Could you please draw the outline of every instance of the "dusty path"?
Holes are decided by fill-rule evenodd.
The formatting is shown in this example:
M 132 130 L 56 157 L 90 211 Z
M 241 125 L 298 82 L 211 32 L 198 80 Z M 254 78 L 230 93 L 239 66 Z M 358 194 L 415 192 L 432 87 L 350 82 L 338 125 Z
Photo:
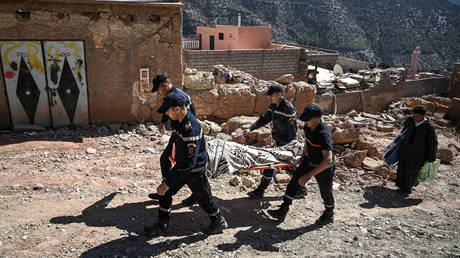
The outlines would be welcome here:
M 41 139 L 16 137 L 0 140 L 0 256 L 19 257 L 53 257 L 57 256 L 112 257 L 130 257 L 158 255 L 172 257 L 216 257 L 231 256 L 242 257 L 265 256 L 278 257 L 305 256 L 450 257 L 460 257 L 459 233 L 460 229 L 460 166 L 458 156 L 452 165 L 442 165 L 437 180 L 419 185 L 409 198 L 403 198 L 396 192 L 392 182 L 342 185 L 335 193 L 337 205 L 335 223 L 320 228 L 312 224 L 323 210 L 316 182 L 309 183 L 309 197 L 295 202 L 285 222 L 277 224 L 266 217 L 266 210 L 281 203 L 282 189 L 271 186 L 266 198 L 261 201 L 246 198 L 246 190 L 229 186 L 229 174 L 211 180 L 213 192 L 221 209 L 228 220 L 230 228 L 220 235 L 208 236 L 199 232 L 209 222 L 198 206 L 182 207 L 179 202 L 188 196 L 188 189 L 184 188 L 175 199 L 170 235 L 166 237 L 150 238 L 140 234 L 143 225 L 153 223 L 157 210 L 157 203 L 148 199 L 147 194 L 155 188 L 160 179 L 158 161 L 162 146 L 157 139 L 133 135 L 129 136 L 106 135 L 99 137 L 72 137 L 51 139 Z M 86 154 L 87 147 L 97 148 L 97 154 Z M 149 147 L 154 147 L 154 153 L 144 152 Z

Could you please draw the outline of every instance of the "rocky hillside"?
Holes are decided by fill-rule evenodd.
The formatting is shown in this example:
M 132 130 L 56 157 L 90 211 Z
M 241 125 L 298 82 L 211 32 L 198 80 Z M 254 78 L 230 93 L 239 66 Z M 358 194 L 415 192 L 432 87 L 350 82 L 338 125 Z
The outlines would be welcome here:
M 252 1 L 236 0 L 232 1 L 216 0 L 186 0 L 184 11 L 184 28 L 183 33 L 185 37 L 194 37 L 196 33 L 196 26 L 210 26 L 216 24 L 237 24 L 238 13 L 242 14 L 242 25 L 272 25 L 272 37 L 273 41 L 292 42 L 337 50 L 344 56 L 366 61 L 373 61 L 390 63 L 394 65 L 409 65 L 411 53 L 416 46 L 420 46 L 423 54 L 421 66 L 425 69 L 432 69 L 451 70 L 454 62 L 460 62 L 460 7 L 446 0 L 384 0 L 380 1 L 364 0 L 256 0 Z

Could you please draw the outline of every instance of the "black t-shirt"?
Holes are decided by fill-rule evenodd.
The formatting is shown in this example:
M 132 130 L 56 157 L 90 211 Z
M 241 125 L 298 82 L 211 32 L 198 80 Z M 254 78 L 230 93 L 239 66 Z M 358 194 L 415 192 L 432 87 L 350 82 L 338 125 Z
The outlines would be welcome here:
M 306 144 L 307 145 L 308 157 L 309 162 L 316 165 L 320 164 L 324 157 L 322 151 L 327 150 L 333 151 L 332 134 L 330 129 L 325 123 L 321 122 L 312 132 L 309 127 L 305 126 L 304 128 Z M 333 153 L 333 165 L 335 160 Z

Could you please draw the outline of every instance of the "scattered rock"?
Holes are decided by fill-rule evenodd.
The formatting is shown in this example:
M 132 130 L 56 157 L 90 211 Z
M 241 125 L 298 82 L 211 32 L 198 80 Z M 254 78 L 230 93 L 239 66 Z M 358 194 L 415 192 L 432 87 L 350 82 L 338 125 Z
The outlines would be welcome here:
M 96 154 L 97 152 L 98 151 L 94 148 L 90 147 L 88 147 L 86 151 L 87 154 Z
M 333 143 L 336 144 L 342 144 L 353 143 L 359 141 L 360 129 L 358 128 L 349 129 L 345 130 L 338 128 L 333 132 Z
M 209 124 L 208 124 L 203 121 L 199 121 L 200 124 L 203 131 L 203 134 L 208 135 L 209 135 L 210 131 L 210 127 Z
M 168 135 L 162 135 L 160 142 L 163 144 L 165 144 L 169 143 L 170 136 Z
M 359 151 L 355 151 L 348 149 L 343 153 L 343 155 L 342 157 L 346 165 L 357 168 L 357 167 L 361 167 L 362 164 L 367 154 L 367 150 Z
M 377 170 L 381 167 L 385 165 L 385 162 L 381 160 L 376 160 L 372 158 L 368 157 L 365 157 L 364 161 L 363 159 L 362 167 L 367 169 L 376 171 Z
M 218 133 L 216 136 L 216 138 L 221 139 L 226 141 L 230 141 L 232 140 L 232 136 L 224 133 Z
M 369 142 L 361 141 L 360 141 L 356 143 L 355 148 L 355 149 L 360 150 L 368 150 L 367 155 L 372 158 L 381 160 L 383 159 L 383 155 L 378 150 L 375 146 L 376 145 Z
M 246 137 L 245 137 L 242 129 L 238 128 L 238 129 L 231 133 L 232 139 L 232 141 L 242 144 L 246 144 Z
M 377 131 L 382 132 L 392 132 L 394 131 L 394 127 L 390 126 L 381 125 L 377 125 L 376 127 Z
M 440 147 L 439 149 L 438 147 L 437 158 L 438 158 L 442 161 L 441 162 L 449 164 L 453 159 L 454 155 L 451 149 L 449 148 L 444 147 Z
M 237 186 L 241 184 L 241 177 L 237 176 L 233 176 L 230 180 L 230 182 L 229 180 L 230 185 L 235 186 Z
M 340 186 L 340 184 L 336 182 L 333 182 L 332 189 L 334 190 L 338 190 Z
M 33 190 L 42 190 L 44 187 L 42 184 L 38 183 L 33 187 Z
M 224 127 L 224 132 L 228 134 L 230 134 L 239 128 L 244 129 L 249 128 L 249 126 L 257 120 L 257 117 L 237 116 L 238 117 L 233 117 L 228 120 L 227 121 Z
M 143 151 L 143 152 L 147 154 L 151 154 L 155 153 L 155 149 L 150 147 L 146 149 Z
M 284 75 L 276 79 L 275 81 L 284 85 L 286 85 L 293 82 L 294 80 L 294 76 L 291 74 L 288 74 Z
M 208 134 L 215 136 L 222 131 L 222 129 L 217 123 L 210 121 L 206 120 L 205 119 L 204 124 L 206 124 L 208 128 Z
M 348 116 L 352 117 L 356 117 L 360 114 L 355 110 L 353 110 L 349 112 L 348 115 Z
M 389 178 L 392 172 L 390 169 L 384 166 L 382 166 L 378 168 L 376 172 L 380 175 L 385 178 Z
M 279 184 L 286 184 L 290 182 L 291 178 L 288 174 L 277 173 L 274 177 L 274 181 Z
M 255 185 L 255 180 L 251 177 L 244 177 L 242 180 L 242 184 L 247 187 L 251 187 L 251 186 Z
M 391 172 L 390 175 L 389 179 L 392 181 L 395 181 L 397 177 L 397 173 L 395 172 Z
M 361 112 L 361 116 L 366 118 L 370 118 L 378 121 L 383 121 L 383 120 L 380 116 L 364 112 Z

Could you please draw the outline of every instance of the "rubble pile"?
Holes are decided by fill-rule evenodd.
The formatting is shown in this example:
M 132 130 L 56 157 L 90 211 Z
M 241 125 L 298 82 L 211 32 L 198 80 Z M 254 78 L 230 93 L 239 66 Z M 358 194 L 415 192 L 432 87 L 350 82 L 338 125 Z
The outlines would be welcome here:
M 335 94 L 352 91 L 368 89 L 379 85 L 382 78 L 387 76 L 392 84 L 399 84 L 404 81 L 405 69 L 403 68 L 392 68 L 384 69 L 374 68 L 366 70 L 359 70 L 358 73 L 344 73 L 341 71 L 332 71 L 321 68 L 316 68 L 317 72 L 316 79 L 316 84 L 318 88 L 318 93 L 331 92 Z
M 302 109 L 307 104 L 314 102 L 316 94 L 316 86 L 302 81 L 294 82 L 292 75 L 286 75 L 281 77 L 275 81 L 270 81 L 260 80 L 251 75 L 227 66 L 219 65 L 214 67 L 213 77 L 215 84 L 211 83 L 207 83 L 202 86 L 198 86 L 204 75 L 207 79 L 211 79 L 206 72 L 198 72 L 193 69 L 186 69 L 184 86 L 185 90 L 192 98 L 196 107 L 197 117 L 201 119 L 209 119 L 222 122 L 230 118 L 237 116 L 252 116 L 260 114 L 266 111 L 270 99 L 264 95 L 270 85 L 274 83 L 280 83 L 285 85 L 285 96 L 298 110 Z

